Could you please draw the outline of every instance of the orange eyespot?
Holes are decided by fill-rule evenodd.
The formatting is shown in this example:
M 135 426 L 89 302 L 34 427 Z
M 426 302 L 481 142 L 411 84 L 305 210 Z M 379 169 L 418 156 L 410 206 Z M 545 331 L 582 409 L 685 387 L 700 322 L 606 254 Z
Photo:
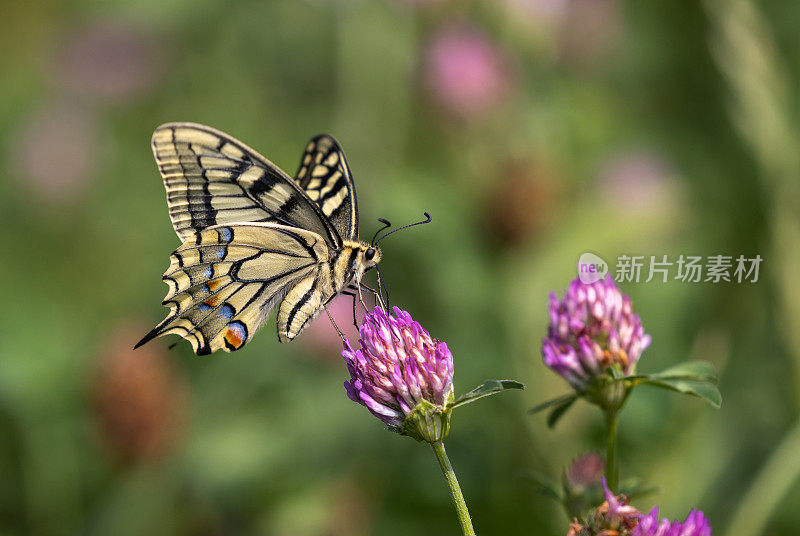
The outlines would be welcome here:
M 243 345 L 247 338 L 247 329 L 243 323 L 238 321 L 236 321 L 229 324 L 224 336 L 224 345 L 231 351 L 239 349 Z
M 219 296 L 212 296 L 214 297 L 209 298 L 203 302 L 206 305 L 210 307 L 214 307 L 218 304 L 219 300 Z
M 222 281 L 219 279 L 215 280 L 208 281 L 207 285 L 208 287 L 210 292 L 214 291 L 222 285 Z
M 243 341 L 234 330 L 228 329 L 224 337 L 227 344 L 234 348 L 238 348 L 242 345 Z

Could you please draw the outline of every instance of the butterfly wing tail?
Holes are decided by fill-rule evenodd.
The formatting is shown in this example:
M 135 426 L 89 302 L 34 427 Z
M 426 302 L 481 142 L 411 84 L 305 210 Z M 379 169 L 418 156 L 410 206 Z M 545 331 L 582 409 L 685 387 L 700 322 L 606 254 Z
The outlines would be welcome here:
M 160 324 L 154 328 L 149 332 L 138 342 L 136 344 L 133 348 L 135 350 L 158 336 L 160 331 L 161 324 Z

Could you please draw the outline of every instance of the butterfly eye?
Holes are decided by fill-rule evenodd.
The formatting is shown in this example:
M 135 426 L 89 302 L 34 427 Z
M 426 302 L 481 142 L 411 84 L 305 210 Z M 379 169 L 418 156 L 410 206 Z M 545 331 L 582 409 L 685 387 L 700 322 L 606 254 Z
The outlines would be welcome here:
M 375 249 L 373 248 L 369 248 L 364 252 L 365 259 L 369 261 L 373 259 L 376 253 Z

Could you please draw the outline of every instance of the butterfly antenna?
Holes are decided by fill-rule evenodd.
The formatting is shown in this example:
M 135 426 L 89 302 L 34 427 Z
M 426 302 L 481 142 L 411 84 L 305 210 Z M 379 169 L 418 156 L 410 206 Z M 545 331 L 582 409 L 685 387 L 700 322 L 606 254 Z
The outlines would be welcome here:
M 370 243 L 373 244 L 375 243 L 375 238 L 384 230 L 390 227 L 391 227 L 391 223 L 386 219 L 382 218 L 378 218 L 378 221 L 382 223 L 384 227 L 382 227 L 376 231 Z
M 403 226 L 390 231 L 383 235 L 376 241 L 372 244 L 376 245 L 385 238 L 399 231 L 412 227 L 419 225 L 427 224 L 432 221 L 432 217 L 428 212 L 424 212 L 425 220 L 420 221 Z

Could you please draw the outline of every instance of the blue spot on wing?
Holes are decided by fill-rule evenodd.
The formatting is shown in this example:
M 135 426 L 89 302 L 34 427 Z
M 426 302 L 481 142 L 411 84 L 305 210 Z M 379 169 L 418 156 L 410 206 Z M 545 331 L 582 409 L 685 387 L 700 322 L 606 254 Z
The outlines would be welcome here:
M 228 328 L 232 330 L 240 339 L 245 339 L 247 335 L 247 330 L 243 323 L 237 321 L 229 324 Z
M 211 278 L 213 274 L 213 270 L 211 266 L 210 265 L 206 267 L 205 273 L 205 277 L 209 279 Z
M 226 303 L 220 309 L 220 313 L 224 318 L 229 319 L 233 317 L 235 313 L 235 312 L 234 308 L 230 305 Z
M 227 243 L 231 241 L 232 237 L 232 233 L 230 229 L 228 228 L 220 228 L 219 231 L 220 240 Z

